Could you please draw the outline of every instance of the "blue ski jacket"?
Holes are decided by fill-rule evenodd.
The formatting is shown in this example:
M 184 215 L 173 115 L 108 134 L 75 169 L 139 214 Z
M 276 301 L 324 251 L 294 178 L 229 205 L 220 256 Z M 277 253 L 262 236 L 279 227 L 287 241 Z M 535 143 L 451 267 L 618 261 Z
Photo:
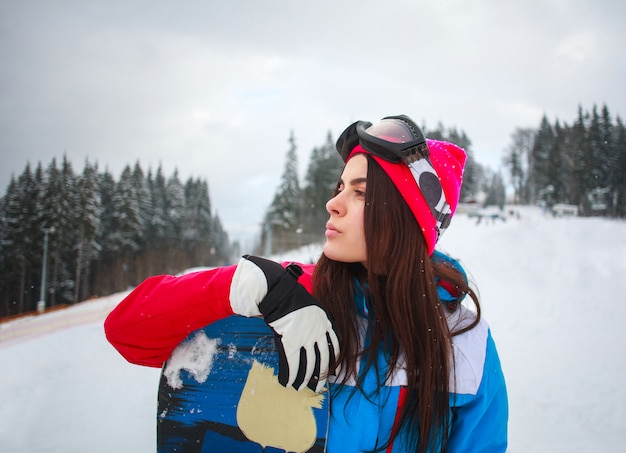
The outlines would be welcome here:
M 478 325 L 469 331 L 456 336 L 453 340 L 455 368 L 450 380 L 450 388 L 454 391 L 449 395 L 452 419 L 448 448 L 448 453 L 473 452 L 495 453 L 506 451 L 507 441 L 508 405 L 506 387 L 497 351 L 487 323 L 482 319 Z M 369 367 L 363 379 L 363 392 L 354 392 L 350 383 L 343 385 L 331 383 L 331 415 L 327 448 L 329 452 L 359 452 L 371 450 L 381 446 L 389 439 L 396 416 L 403 401 L 403 386 L 407 384 L 405 371 L 399 366 L 381 388 L 378 383 L 383 382 L 387 371 L 385 353 L 380 350 L 378 364 L 379 381 L 374 367 Z M 474 313 L 462 306 L 447 317 L 452 328 L 471 322 Z M 410 452 L 402 435 L 398 435 L 392 447 L 387 452 Z M 367 336 L 367 317 L 363 312 L 362 335 Z M 357 304 L 360 309 L 364 306 L 357 297 Z

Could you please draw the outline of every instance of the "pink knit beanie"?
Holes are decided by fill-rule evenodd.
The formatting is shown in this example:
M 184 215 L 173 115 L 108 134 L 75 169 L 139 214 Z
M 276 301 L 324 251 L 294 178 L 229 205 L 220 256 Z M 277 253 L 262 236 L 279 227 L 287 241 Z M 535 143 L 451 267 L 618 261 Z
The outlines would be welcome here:
M 356 145 L 350 154 L 350 158 L 356 153 L 363 153 L 370 154 L 378 163 L 390 178 L 399 191 L 412 212 L 423 232 L 430 256 L 434 251 L 436 243 L 439 237 L 447 227 L 458 205 L 466 156 L 465 150 L 455 145 L 447 142 L 427 139 L 427 143 L 430 153 L 429 157 L 436 174 L 425 172 L 416 176 L 404 162 L 392 163 L 369 152 L 360 145 Z M 434 207 L 440 205 L 441 195 L 441 188 L 450 211 L 438 212 Z M 432 180 L 438 177 L 440 185 Z M 415 179 L 419 178 L 419 186 Z

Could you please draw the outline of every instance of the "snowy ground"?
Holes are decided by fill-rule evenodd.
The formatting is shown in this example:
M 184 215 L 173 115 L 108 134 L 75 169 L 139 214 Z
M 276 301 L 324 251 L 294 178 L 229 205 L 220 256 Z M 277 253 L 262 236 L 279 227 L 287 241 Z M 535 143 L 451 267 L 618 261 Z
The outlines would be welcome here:
M 622 452 L 626 441 L 626 356 L 622 348 L 626 339 L 626 223 L 602 219 L 555 219 L 543 216 L 539 210 L 525 208 L 520 219 L 476 224 L 476 220 L 458 214 L 441 241 L 441 249 L 461 259 L 480 290 L 485 317 L 490 322 L 500 353 L 508 385 L 510 402 L 510 452 Z M 154 452 L 156 397 L 159 370 L 129 365 L 105 341 L 101 320 L 125 294 L 118 294 L 52 313 L 0 324 L 0 452 Z M 289 256 L 293 260 L 309 261 L 317 252 L 309 249 Z

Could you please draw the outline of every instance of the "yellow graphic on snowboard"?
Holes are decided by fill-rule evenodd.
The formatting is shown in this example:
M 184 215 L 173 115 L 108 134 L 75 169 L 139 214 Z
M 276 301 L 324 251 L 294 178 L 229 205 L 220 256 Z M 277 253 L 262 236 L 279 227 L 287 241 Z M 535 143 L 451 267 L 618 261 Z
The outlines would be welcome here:
M 238 424 L 241 430 L 248 439 L 259 444 L 263 447 L 281 448 L 289 452 L 304 453 L 313 446 L 316 440 L 317 427 L 312 408 L 321 408 L 325 396 L 317 394 L 308 388 L 298 391 L 291 387 L 287 388 L 282 386 L 274 374 L 274 370 L 254 360 L 238 404 L 236 416 Z

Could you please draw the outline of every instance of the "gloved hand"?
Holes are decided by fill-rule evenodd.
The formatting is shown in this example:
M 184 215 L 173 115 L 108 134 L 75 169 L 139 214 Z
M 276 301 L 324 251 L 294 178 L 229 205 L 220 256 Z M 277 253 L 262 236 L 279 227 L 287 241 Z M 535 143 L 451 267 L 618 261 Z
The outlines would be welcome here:
M 302 273 L 302 269 L 293 263 L 285 269 L 278 263 L 258 257 L 246 255 L 239 262 L 231 283 L 230 296 L 231 307 L 235 313 L 245 316 L 261 316 L 274 332 L 276 345 L 279 352 L 279 370 L 278 381 L 285 386 L 293 385 L 298 391 L 306 386 L 319 393 L 325 386 L 329 372 L 333 372 L 334 361 L 339 351 L 338 339 L 327 313 L 315 299 L 297 280 Z

